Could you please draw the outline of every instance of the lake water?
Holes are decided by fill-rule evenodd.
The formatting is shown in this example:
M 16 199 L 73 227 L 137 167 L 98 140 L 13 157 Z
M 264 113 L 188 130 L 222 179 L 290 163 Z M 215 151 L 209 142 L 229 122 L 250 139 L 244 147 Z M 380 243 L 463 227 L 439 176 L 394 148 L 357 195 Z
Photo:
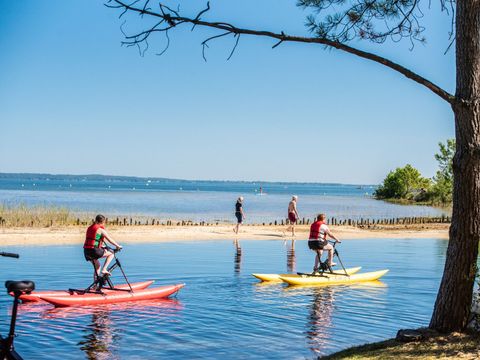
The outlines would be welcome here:
M 450 215 L 447 210 L 426 206 L 409 206 L 393 204 L 373 199 L 372 194 L 376 186 L 368 185 L 318 184 L 306 183 L 271 183 L 247 182 L 161 180 L 137 179 L 119 180 L 104 178 L 98 180 L 69 176 L 62 176 L 51 179 L 45 176 L 37 178 L 25 175 L 14 178 L 0 178 L 0 204 L 50 205 L 68 208 L 77 213 L 89 213 L 92 217 L 96 213 L 104 213 L 107 217 L 122 216 L 147 216 L 162 220 L 225 221 L 234 221 L 234 204 L 239 195 L 244 196 L 244 207 L 247 222 L 253 223 L 270 222 L 286 218 L 288 204 L 293 194 L 299 195 L 298 208 L 300 217 L 312 218 L 320 212 L 325 212 L 330 217 L 341 219 L 370 219 Z M 264 195 L 258 194 L 261 186 Z
M 399 328 L 413 328 L 428 325 L 443 269 L 447 241 L 431 239 L 377 239 L 373 240 L 346 240 L 338 247 L 345 266 L 363 266 L 362 272 L 389 268 L 390 272 L 379 282 L 373 284 L 326 287 L 290 287 L 280 284 L 263 285 L 250 275 L 254 272 L 264 273 L 311 270 L 314 255 L 307 249 L 306 241 L 296 241 L 292 250 L 292 240 L 252 241 L 213 241 L 127 245 L 119 255 L 131 281 L 154 279 L 157 285 L 185 282 L 187 286 L 172 300 L 61 309 L 55 309 L 51 306 L 22 304 L 19 313 L 16 349 L 27 359 L 180 359 L 202 358 L 265 359 L 309 359 L 355 345 L 393 337 Z M 2 250 L 21 253 L 20 259 L 0 258 L 0 279 L 33 279 L 39 289 L 57 289 L 87 286 L 91 279 L 91 266 L 83 260 L 81 246 L 10 247 Z M 0 296 L 0 333 L 7 333 L 11 298 L 2 292 Z

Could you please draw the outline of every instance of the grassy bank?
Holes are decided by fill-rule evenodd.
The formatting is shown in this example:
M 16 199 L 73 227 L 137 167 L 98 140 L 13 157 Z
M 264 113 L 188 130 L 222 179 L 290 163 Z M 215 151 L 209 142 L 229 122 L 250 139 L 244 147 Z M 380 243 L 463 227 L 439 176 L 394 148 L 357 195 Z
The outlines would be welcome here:
M 91 224 L 97 213 L 77 212 L 65 207 L 49 206 L 29 206 L 22 204 L 0 204 L 0 226 L 5 228 L 18 227 L 36 227 L 71 226 L 75 225 L 84 226 Z M 356 218 L 348 219 L 331 217 L 327 219 L 327 224 L 337 227 L 349 227 L 372 230 L 419 230 L 443 228 L 449 225 L 451 218 L 443 215 L 434 217 L 412 217 L 390 218 Z M 207 226 L 227 224 L 233 224 L 231 220 L 211 220 L 206 221 L 182 219 L 174 219 L 163 216 L 159 217 L 142 214 L 112 214 L 104 213 L 107 219 L 107 226 L 165 225 L 170 226 Z M 289 224 L 287 218 L 255 223 L 246 222 L 245 226 L 274 226 L 283 227 Z M 297 221 L 297 226 L 309 226 L 313 220 L 303 217 Z
M 427 329 L 422 329 L 421 331 L 425 338 L 423 341 L 404 343 L 392 339 L 380 342 L 350 348 L 321 358 L 327 360 L 386 360 L 413 359 L 432 360 L 449 358 L 450 359 L 463 359 L 467 360 L 480 359 L 480 333 L 452 333 L 447 335 L 438 333 Z
M 56 225 L 71 225 L 75 223 L 77 218 L 69 209 L 60 207 L 48 206 L 33 206 L 33 207 L 20 204 L 18 205 L 12 205 L 0 204 L 0 225 L 6 227 L 46 227 Z

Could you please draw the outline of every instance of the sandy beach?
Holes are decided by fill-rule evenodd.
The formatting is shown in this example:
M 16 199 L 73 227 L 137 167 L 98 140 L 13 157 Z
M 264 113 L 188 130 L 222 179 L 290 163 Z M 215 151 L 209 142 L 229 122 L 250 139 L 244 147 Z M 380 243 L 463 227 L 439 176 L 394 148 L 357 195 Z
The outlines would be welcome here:
M 240 232 L 237 236 L 232 230 L 233 224 L 220 224 L 211 226 L 123 226 L 119 227 L 111 226 L 107 228 L 112 237 L 121 243 L 166 242 L 243 239 L 248 240 L 268 240 L 291 239 L 291 236 L 282 234 L 285 227 L 281 226 L 257 225 L 248 225 L 242 227 Z M 86 228 L 82 226 L 34 228 L 29 227 L 21 228 L 0 228 L 0 246 L 27 245 L 63 245 L 83 243 Z M 331 226 L 331 230 L 342 240 L 400 238 L 431 238 L 448 239 L 448 224 L 428 224 L 430 225 L 391 226 L 374 229 L 363 229 L 355 227 L 341 226 Z M 295 239 L 303 240 L 308 238 L 309 225 L 302 225 L 297 227 L 297 233 Z

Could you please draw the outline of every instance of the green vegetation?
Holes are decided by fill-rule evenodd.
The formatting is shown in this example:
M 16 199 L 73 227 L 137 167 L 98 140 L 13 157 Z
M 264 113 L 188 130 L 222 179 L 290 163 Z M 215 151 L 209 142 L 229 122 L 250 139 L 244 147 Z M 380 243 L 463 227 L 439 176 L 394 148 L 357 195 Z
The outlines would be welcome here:
M 71 212 L 66 208 L 50 206 L 37 206 L 31 207 L 24 204 L 9 205 L 5 204 L 0 204 L 0 226 L 15 226 L 19 227 L 32 226 L 40 227 L 38 226 L 65 225 L 72 225 L 77 220 Z
M 439 169 L 436 174 L 432 179 L 424 178 L 419 171 L 409 164 L 402 168 L 398 168 L 390 172 L 373 195 L 378 199 L 382 199 L 412 202 L 419 202 L 433 204 L 449 205 L 452 201 L 453 181 L 453 158 L 455 151 L 455 139 L 449 139 L 445 144 L 439 143 L 440 152 L 434 155 L 439 164 Z
M 420 172 L 409 164 L 402 168 L 398 168 L 394 171 L 392 171 L 388 174 L 383 183 L 375 192 L 375 196 L 378 198 L 387 199 L 397 199 L 416 200 L 418 196 L 424 193 L 431 185 L 430 179 L 424 178 L 421 176 Z
M 423 329 L 422 332 L 425 338 L 423 341 L 404 343 L 392 339 L 376 343 L 351 348 L 320 358 L 327 360 L 367 360 L 385 360 L 412 359 L 432 360 L 449 358 L 454 359 L 480 359 L 480 334 L 476 333 L 462 333 L 440 334 L 431 330 Z
M 440 153 L 434 155 L 439 164 L 439 171 L 437 171 L 436 175 L 433 179 L 433 185 L 429 193 L 430 199 L 433 203 L 437 203 L 448 204 L 452 202 L 453 182 L 453 158 L 455 151 L 455 139 L 450 139 L 444 144 L 439 142 L 440 149 Z

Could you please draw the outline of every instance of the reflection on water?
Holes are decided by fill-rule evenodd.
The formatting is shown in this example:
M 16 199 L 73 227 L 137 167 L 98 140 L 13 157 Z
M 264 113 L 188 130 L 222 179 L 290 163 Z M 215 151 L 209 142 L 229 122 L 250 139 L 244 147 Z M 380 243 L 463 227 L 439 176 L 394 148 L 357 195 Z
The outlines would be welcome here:
M 287 271 L 308 271 L 311 267 L 312 255 L 305 240 L 234 241 L 216 241 L 128 245 L 122 253 L 122 264 L 130 281 L 156 280 L 155 286 L 183 282 L 187 284 L 176 299 L 55 309 L 49 304 L 22 304 L 19 309 L 18 336 L 15 341 L 17 350 L 28 359 L 157 359 L 224 358 L 234 359 L 297 358 L 311 359 L 351 346 L 393 337 L 398 329 L 425 326 L 429 321 L 443 268 L 446 241 L 425 239 L 417 240 L 390 239 L 345 241 L 340 245 L 342 260 L 346 267 L 362 266 L 365 272 L 387 268 L 391 271 L 379 282 L 328 287 L 287 287 L 279 282 L 261 286 L 251 273 L 283 273 Z M 63 289 L 83 286 L 91 282 L 91 273 L 85 266 L 81 246 L 53 246 L 49 247 L 13 247 L 8 250 L 20 253 L 22 257 L 15 263 L 0 261 L 1 280 L 28 278 L 34 279 L 39 289 Z M 0 292 L 0 324 L 7 324 L 12 298 Z M 62 269 L 62 276 L 58 276 L 58 269 Z M 234 266 L 232 275 L 232 250 Z M 120 282 L 120 275 L 113 276 Z M 280 339 L 288 339 L 288 345 Z
M 241 267 L 242 253 L 242 249 L 241 247 L 238 239 L 235 239 L 234 242 L 235 249 L 234 264 L 234 271 L 236 274 L 240 273 Z
M 121 337 L 119 333 L 114 334 L 112 328 L 112 324 L 108 311 L 97 310 L 93 310 L 91 317 L 91 321 L 87 328 L 83 330 L 84 333 L 82 341 L 78 342 L 80 349 L 85 352 L 87 359 L 95 360 L 98 359 L 112 359 L 112 353 L 110 348 L 115 341 Z
M 314 290 L 312 303 L 309 310 L 309 319 L 306 333 L 307 341 L 313 353 L 317 355 L 321 355 L 323 350 L 328 343 L 330 334 L 330 328 L 332 324 L 332 315 L 334 304 L 334 287 L 323 288 Z
M 296 271 L 296 265 L 295 246 L 295 240 L 293 239 L 292 238 L 290 247 L 287 247 L 287 271 L 292 273 Z

